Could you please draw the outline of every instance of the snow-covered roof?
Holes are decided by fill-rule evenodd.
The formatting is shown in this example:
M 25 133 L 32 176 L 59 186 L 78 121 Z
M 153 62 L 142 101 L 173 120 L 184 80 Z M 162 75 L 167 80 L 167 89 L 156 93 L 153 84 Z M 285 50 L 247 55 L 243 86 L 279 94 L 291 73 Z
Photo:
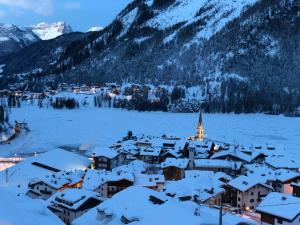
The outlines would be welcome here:
M 27 159 L 9 168 L 7 173 L 9 178 L 8 183 L 11 185 L 18 185 L 23 184 L 27 186 L 30 180 L 42 178 L 53 174 L 53 172 L 63 171 L 67 171 L 84 170 L 91 164 L 90 160 L 86 157 L 67 151 L 59 149 L 49 151 Z M 0 173 L 0 179 L 5 179 L 6 174 L 5 170 Z
M 105 147 L 103 148 L 98 147 L 94 149 L 93 150 L 93 155 L 97 157 L 105 157 L 111 159 L 115 158 L 118 154 L 118 152 L 110 148 Z
M 83 184 L 83 188 L 90 190 L 94 190 L 101 186 L 103 184 L 107 182 L 115 181 L 119 181 L 125 179 L 129 181 L 134 182 L 134 177 L 133 173 L 125 171 L 122 171 L 121 169 L 119 170 L 110 171 L 102 170 L 87 170 L 86 174 L 84 178 Z
M 266 158 L 265 162 L 272 167 L 277 169 L 281 168 L 294 169 L 300 169 L 300 163 L 297 162 L 284 156 L 270 156 Z
M 207 171 L 197 170 L 186 170 L 185 173 L 185 178 L 196 178 L 206 176 L 212 177 L 216 179 L 221 179 L 228 180 L 228 181 L 232 180 L 232 178 L 231 176 L 226 174 L 222 172 Z
M 165 181 L 165 177 L 163 175 L 147 174 L 136 174 L 135 176 L 135 180 L 134 184 L 135 186 L 148 187 L 153 187 L 157 185 L 159 183 L 164 183 Z
M 145 156 L 159 156 L 161 152 L 161 147 L 148 147 L 146 148 L 142 148 L 139 154 Z
M 187 168 L 189 161 L 188 159 L 178 158 L 168 158 L 162 163 L 161 164 L 161 168 L 171 167 L 172 166 L 184 169 Z
M 81 181 L 83 176 L 84 176 L 84 172 L 81 170 L 77 170 L 79 171 L 74 171 L 68 172 L 62 171 L 44 176 L 43 177 L 30 180 L 29 185 L 33 185 L 42 182 L 51 187 L 55 189 L 59 189 L 63 187 L 64 185 L 68 185 L 70 186 L 77 183 Z
M 211 209 L 192 202 L 181 202 L 175 199 L 168 197 L 164 194 L 147 188 L 132 186 L 116 194 L 111 198 L 102 203 L 98 206 L 92 209 L 79 218 L 73 221 L 73 225 L 99 224 L 114 225 L 123 225 L 122 220 L 132 221 L 132 224 L 141 225 L 166 225 L 164 224 L 181 225 L 185 224 L 192 225 L 218 224 L 219 211 L 215 209 Z M 251 221 L 229 214 L 225 214 L 223 218 L 224 225 L 235 225 L 241 222 L 247 222 L 251 223 Z M 200 216 L 195 215 L 196 210 L 200 210 Z
M 265 197 L 261 203 L 256 209 L 256 211 L 263 213 L 269 214 L 274 216 L 277 217 L 285 219 L 289 221 L 293 221 L 296 217 L 300 215 L 300 198 L 289 195 L 284 194 L 275 192 L 271 192 Z
M 270 174 L 269 175 L 273 174 L 274 170 L 267 166 L 268 165 L 262 164 L 245 164 L 244 167 L 247 171 L 247 172 L 264 175 Z
M 194 160 L 194 163 L 195 167 L 200 167 L 217 168 L 222 168 L 234 170 L 238 170 L 240 169 L 242 165 L 240 162 L 236 162 L 224 160 L 210 159 L 196 159 L 198 160 Z
M 76 210 L 77 209 L 89 199 L 92 198 L 100 200 L 98 201 L 103 201 L 103 200 L 98 193 L 89 190 L 83 189 L 76 189 L 70 188 L 72 189 L 66 189 L 61 192 L 56 193 L 46 201 L 47 205 L 56 208 L 56 204 L 70 209 Z
M 142 161 L 138 160 L 135 160 L 131 162 L 131 163 L 120 166 L 113 169 L 112 171 L 122 171 L 127 173 L 138 174 L 144 173 L 146 169 L 147 165 L 147 164 Z
M 279 169 L 274 172 L 274 173 L 276 180 L 283 182 L 290 181 L 288 180 L 296 179 L 300 178 L 300 173 L 286 169 Z
M 239 159 L 242 161 L 249 162 L 251 162 L 252 158 L 251 156 L 238 150 L 228 150 L 224 151 L 220 151 L 216 153 L 209 158 L 213 159 L 217 159 L 222 158 L 227 156 L 231 156 Z
M 293 182 L 291 185 L 295 187 L 300 187 L 300 181 L 296 182 Z
M 164 192 L 169 194 L 174 195 L 178 198 L 188 196 L 194 197 L 195 195 L 202 202 L 203 202 L 224 192 L 224 189 L 221 187 L 225 184 L 220 181 L 220 175 L 209 171 L 200 171 L 203 173 L 199 173 L 198 176 L 188 176 L 181 180 L 177 181 L 168 181 L 165 185 Z
M 55 149 L 57 150 L 52 150 L 29 159 L 32 162 L 37 163 L 48 166 L 49 167 L 54 168 L 60 171 L 66 171 L 83 170 L 87 168 L 91 163 L 91 162 L 87 157 L 68 151 L 60 149 Z
M 244 192 L 257 185 L 260 185 L 265 187 L 269 189 L 273 189 L 272 186 L 266 184 L 267 180 L 266 178 L 258 175 L 253 174 L 255 175 L 248 176 L 242 175 L 234 179 L 229 182 L 228 183 L 229 186 L 241 191 Z
M 56 216 L 48 210 L 44 201 L 39 199 L 31 199 L 25 196 L 21 195 L 22 196 L 17 196 L 17 194 L 11 192 L 11 190 L 7 188 L 0 188 L 0 194 L 1 198 L 0 205 L 0 224 L 26 225 L 40 224 L 47 225 L 64 225 L 64 223 Z

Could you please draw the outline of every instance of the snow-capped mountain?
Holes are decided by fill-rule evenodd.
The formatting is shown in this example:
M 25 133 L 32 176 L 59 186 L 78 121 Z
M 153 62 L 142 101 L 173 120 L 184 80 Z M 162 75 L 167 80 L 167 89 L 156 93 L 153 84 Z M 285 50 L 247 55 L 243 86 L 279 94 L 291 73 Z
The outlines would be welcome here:
M 13 25 L 7 24 L 1 24 L 0 22 L 0 56 L 14 52 L 18 51 L 22 48 L 31 44 L 41 39 L 34 34 L 34 33 L 25 29 L 19 28 Z
M 95 26 L 96 27 L 92 27 L 87 31 L 90 32 L 96 32 L 100 31 L 104 29 L 103 27 Z
M 30 26 L 29 29 L 31 29 L 36 35 L 40 37 L 40 39 L 45 40 L 53 39 L 61 35 L 73 32 L 73 31 L 70 25 L 69 25 L 64 22 L 51 23 L 51 24 L 43 22 L 36 25 Z
M 283 0 L 272 1 L 260 0 L 202 0 L 133 0 L 116 18 L 110 25 L 100 32 L 91 32 L 84 34 L 67 34 L 44 44 L 42 52 L 40 45 L 24 49 L 15 57 L 0 62 L 4 67 L 2 83 L 7 84 L 12 80 L 34 87 L 41 87 L 34 78 L 39 76 L 39 82 L 46 84 L 61 81 L 87 83 L 97 81 L 133 81 L 139 83 L 153 83 L 157 84 L 168 83 L 190 86 L 199 85 L 213 111 L 229 111 L 234 110 L 238 112 L 271 111 L 275 110 L 281 112 L 291 110 L 300 104 L 300 31 L 298 27 L 300 19 L 300 5 L 298 0 L 287 1 Z M 30 56 L 32 60 L 23 64 L 23 55 Z

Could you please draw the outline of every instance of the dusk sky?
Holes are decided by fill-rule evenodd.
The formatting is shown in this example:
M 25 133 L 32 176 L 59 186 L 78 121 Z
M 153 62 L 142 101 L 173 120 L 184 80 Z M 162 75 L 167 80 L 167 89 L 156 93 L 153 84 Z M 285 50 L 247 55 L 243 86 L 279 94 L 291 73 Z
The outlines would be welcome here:
M 71 25 L 74 31 L 87 31 L 90 27 L 97 26 L 101 26 L 103 27 L 109 24 L 115 17 L 131 0 L 0 0 L 0 23 L 7 23 L 22 26 L 34 25 L 43 22 L 53 23 L 52 22 L 64 21 Z

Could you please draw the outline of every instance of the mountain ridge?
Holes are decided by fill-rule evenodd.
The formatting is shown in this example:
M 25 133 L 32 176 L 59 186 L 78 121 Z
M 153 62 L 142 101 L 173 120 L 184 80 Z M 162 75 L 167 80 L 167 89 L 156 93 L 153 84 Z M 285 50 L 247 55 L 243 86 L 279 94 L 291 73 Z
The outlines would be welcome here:
M 222 2 L 214 1 L 174 0 L 163 1 L 159 0 L 147 1 L 135 0 L 124 9 L 109 26 L 100 31 L 93 34 L 82 34 L 81 38 L 64 47 L 64 51 L 58 56 L 53 54 L 54 49 L 49 48 L 44 64 L 29 63 L 22 69 L 14 67 L 21 59 L 13 59 L 12 62 L 4 61 L 0 64 L 5 64 L 3 76 L 7 78 L 1 81 L 2 85 L 8 84 L 7 79 L 14 83 L 19 82 L 35 89 L 41 83 L 47 86 L 56 84 L 62 81 L 84 83 L 114 81 L 119 82 L 130 81 L 159 84 L 170 83 L 191 86 L 196 84 L 202 86 L 203 94 L 213 111 L 233 111 L 242 112 L 275 111 L 282 112 L 292 110 L 300 104 L 299 59 L 298 54 L 300 33 L 298 26 L 300 19 L 297 13 L 300 9 L 299 0 L 287 1 L 246 0 L 240 1 L 227 0 Z M 33 73 L 37 68 L 42 69 L 37 73 Z M 164 25 L 160 22 L 162 17 L 165 21 Z M 69 39 L 67 35 L 59 40 Z M 54 41 L 50 41 L 48 45 L 54 45 Z M 20 76 L 25 78 L 18 81 Z M 183 9 L 185 14 L 181 17 Z M 35 59 L 32 52 L 31 57 Z

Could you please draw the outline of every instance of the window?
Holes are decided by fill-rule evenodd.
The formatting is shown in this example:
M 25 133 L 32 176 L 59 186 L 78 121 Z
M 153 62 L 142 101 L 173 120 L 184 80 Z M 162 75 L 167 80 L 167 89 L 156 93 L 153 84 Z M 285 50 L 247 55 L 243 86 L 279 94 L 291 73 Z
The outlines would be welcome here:
M 254 203 L 254 199 L 250 199 L 250 203 Z
M 282 224 L 283 223 L 282 219 L 279 219 L 278 217 L 277 222 L 277 223 Z
M 238 201 L 241 201 L 240 197 L 238 197 Z
M 258 196 L 260 196 L 260 190 L 258 193 Z
M 251 196 L 255 195 L 253 194 L 255 193 L 251 192 Z

